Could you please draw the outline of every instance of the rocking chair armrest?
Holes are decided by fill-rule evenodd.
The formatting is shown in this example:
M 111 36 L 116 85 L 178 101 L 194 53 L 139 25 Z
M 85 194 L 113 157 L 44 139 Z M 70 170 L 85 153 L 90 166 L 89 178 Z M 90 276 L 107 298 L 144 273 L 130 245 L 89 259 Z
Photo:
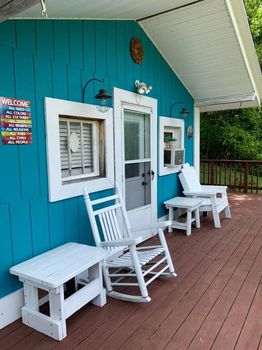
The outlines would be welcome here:
M 183 191 L 183 194 L 186 196 L 199 197 L 203 197 L 201 198 L 205 197 L 209 198 L 216 197 L 217 192 L 215 191 L 191 191 L 193 192 L 189 191 Z
M 100 246 L 103 247 L 122 247 L 136 245 L 142 242 L 143 242 L 143 237 L 139 236 L 140 237 L 133 238 L 121 239 L 110 241 L 104 241 L 100 243 Z
M 157 229 L 161 228 L 165 228 L 171 225 L 171 221 L 163 221 L 154 224 L 138 227 L 131 229 L 131 232 L 145 232 L 149 230 Z

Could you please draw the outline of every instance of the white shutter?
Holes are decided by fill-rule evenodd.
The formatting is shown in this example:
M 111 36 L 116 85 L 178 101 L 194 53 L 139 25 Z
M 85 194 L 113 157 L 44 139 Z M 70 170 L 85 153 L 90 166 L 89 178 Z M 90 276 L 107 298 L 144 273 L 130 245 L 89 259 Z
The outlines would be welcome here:
M 67 142 L 68 129 L 67 128 L 67 122 L 63 121 L 59 121 L 59 132 L 60 146 L 61 166 L 62 174 L 62 178 L 65 177 L 69 176 L 69 156 Z
M 83 143 L 83 159 L 84 167 L 87 168 L 93 167 L 93 150 L 92 143 L 93 145 L 92 134 L 92 124 L 82 123 Z
M 62 178 L 73 177 L 80 175 L 93 173 L 94 170 L 93 161 L 93 131 L 94 124 L 92 123 L 80 121 L 67 121 L 64 119 L 59 121 L 60 150 L 61 160 L 61 164 Z M 79 148 L 78 146 L 74 152 L 70 147 L 69 141 L 71 134 L 75 134 L 77 138 L 79 143 Z

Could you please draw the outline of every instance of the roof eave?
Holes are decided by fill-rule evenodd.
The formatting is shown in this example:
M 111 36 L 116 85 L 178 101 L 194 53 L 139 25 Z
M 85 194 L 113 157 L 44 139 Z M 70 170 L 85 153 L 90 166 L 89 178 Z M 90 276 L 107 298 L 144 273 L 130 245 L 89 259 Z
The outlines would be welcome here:
M 242 53 L 254 90 L 256 94 L 257 106 L 260 106 L 260 101 L 262 97 L 262 80 L 261 71 L 255 47 L 249 25 L 245 9 L 244 2 L 237 0 L 226 0 L 229 12 L 230 13 L 235 32 L 241 48 Z

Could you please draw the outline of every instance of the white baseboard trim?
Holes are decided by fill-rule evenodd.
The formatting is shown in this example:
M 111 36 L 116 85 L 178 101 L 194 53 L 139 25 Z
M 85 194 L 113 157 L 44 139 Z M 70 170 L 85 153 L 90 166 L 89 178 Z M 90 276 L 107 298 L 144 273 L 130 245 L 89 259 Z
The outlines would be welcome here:
M 167 221 L 168 219 L 168 215 L 164 215 L 166 216 L 162 216 L 161 218 L 158 218 L 158 222 Z
M 21 309 L 24 305 L 24 300 L 23 289 L 20 289 L 0 299 L 0 329 L 1 329 L 20 318 L 21 316 Z

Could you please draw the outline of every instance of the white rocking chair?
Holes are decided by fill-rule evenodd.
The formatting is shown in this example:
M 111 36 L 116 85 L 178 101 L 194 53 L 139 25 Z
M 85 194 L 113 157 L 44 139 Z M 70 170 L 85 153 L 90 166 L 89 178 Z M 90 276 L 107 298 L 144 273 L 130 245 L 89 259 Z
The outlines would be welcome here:
M 176 276 L 164 234 L 162 229 L 170 225 L 169 221 L 163 222 L 133 230 L 131 230 L 124 204 L 118 189 L 116 189 L 116 194 L 104 198 L 91 201 L 88 193 L 84 189 L 84 198 L 95 242 L 97 247 L 102 247 L 108 251 L 109 255 L 103 267 L 103 274 L 108 295 L 122 300 L 137 302 L 148 302 L 152 299 L 148 296 L 147 286 L 159 276 Z M 139 287 L 141 295 L 125 294 L 115 290 L 115 287 Z M 156 230 L 161 244 L 152 246 L 136 246 L 156 234 Z M 98 205 L 104 208 L 94 209 L 93 207 Z M 103 234 L 103 240 L 100 239 Z M 135 282 L 132 282 L 135 277 Z
M 183 193 L 186 196 L 197 198 L 203 198 L 204 200 L 202 206 L 200 207 L 200 211 L 205 212 L 212 212 L 213 216 L 214 224 L 215 228 L 221 228 L 219 213 L 224 210 L 226 218 L 231 219 L 231 214 L 227 196 L 227 186 L 212 186 L 214 185 L 202 186 L 200 183 L 197 175 L 194 168 L 188 164 L 185 164 L 183 167 L 179 176 L 180 181 L 184 190 Z

